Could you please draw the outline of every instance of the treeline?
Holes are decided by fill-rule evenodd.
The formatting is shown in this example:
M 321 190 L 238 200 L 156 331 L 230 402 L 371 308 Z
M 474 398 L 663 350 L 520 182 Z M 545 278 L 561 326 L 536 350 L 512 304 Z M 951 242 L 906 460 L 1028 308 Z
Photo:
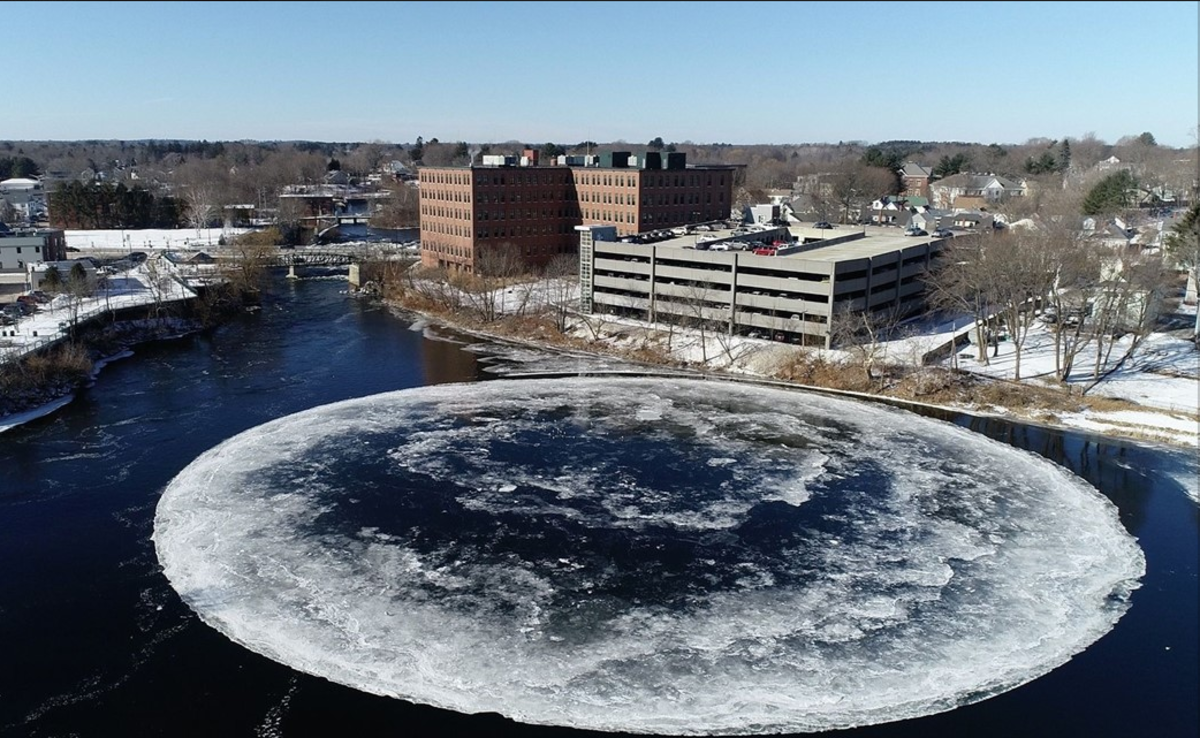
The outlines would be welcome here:
M 164 141 L 150 140 L 144 144 L 145 150 L 144 157 L 151 161 L 158 161 L 168 154 L 176 154 L 184 156 L 196 156 L 203 159 L 210 159 L 222 156 L 225 152 L 225 146 L 223 142 L 193 141 Z
M 35 177 L 40 174 L 40 170 L 36 162 L 26 156 L 19 156 L 15 157 L 0 157 L 0 180 L 12 178 L 26 178 Z
M 121 184 L 102 183 L 98 184 L 74 181 L 63 184 L 50 193 L 50 209 L 55 227 L 71 229 L 162 228 L 167 229 L 183 227 L 186 223 L 187 207 L 177 199 L 169 196 L 157 196 L 136 185 L 131 188 Z

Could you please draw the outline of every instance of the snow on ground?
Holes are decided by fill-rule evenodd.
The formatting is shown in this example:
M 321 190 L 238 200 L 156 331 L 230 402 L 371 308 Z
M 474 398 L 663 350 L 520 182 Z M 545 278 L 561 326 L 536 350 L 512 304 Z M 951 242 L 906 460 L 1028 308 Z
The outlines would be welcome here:
M 1063 413 L 1054 416 L 1058 423 L 1083 430 L 1104 433 L 1123 429 L 1143 436 L 1200 447 L 1200 354 L 1190 340 L 1166 334 L 1151 334 L 1122 369 L 1103 378 L 1090 394 L 1129 400 L 1147 408 L 1143 411 Z M 768 375 L 788 356 L 802 347 L 708 330 L 703 335 L 692 329 L 676 327 L 669 330 L 671 353 L 677 359 L 706 369 L 761 376 Z M 154 279 L 145 263 L 127 273 L 110 277 L 108 291 L 80 303 L 78 319 L 106 309 L 181 299 L 191 296 L 184 285 L 169 279 Z M 950 341 L 955 334 L 971 333 L 971 319 L 962 317 L 909 325 L 909 336 L 886 343 L 882 352 L 890 362 L 906 364 L 918 363 L 924 354 Z M 43 310 L 5 329 L 8 335 L 0 337 L 0 355 L 26 352 L 39 343 L 61 338 L 72 314 L 70 306 Z M 577 316 L 574 331 L 579 337 L 596 338 L 632 349 L 645 340 L 647 323 L 611 316 Z M 1022 348 L 1021 381 L 1053 384 L 1054 362 L 1053 336 L 1048 327 L 1036 322 Z M 565 297 L 574 305 L 578 297 L 577 286 L 572 290 L 542 282 L 498 291 L 495 296 L 499 313 L 515 313 L 522 305 L 527 310 Z M 959 369 L 1008 380 L 1015 377 L 1016 353 L 1012 341 L 1002 341 L 985 364 L 975 360 L 975 347 L 960 348 L 958 357 L 945 360 L 946 365 L 956 362 Z M 168 231 L 127 231 L 135 248 L 162 248 L 200 245 L 197 239 L 220 238 L 220 228 L 203 232 L 187 229 Z M 96 248 L 121 248 L 121 231 L 67 231 L 68 238 L 85 239 Z M 1090 382 L 1096 353 L 1092 347 L 1078 355 L 1070 384 L 1081 387 Z M 1195 319 L 1195 306 L 1181 305 L 1174 316 L 1181 325 Z M 660 345 L 667 326 L 655 326 Z M 846 358 L 846 353 L 833 351 L 830 358 Z M 1120 343 L 1112 350 L 1115 357 L 1124 348 Z
M 149 262 L 119 274 L 110 275 L 94 296 L 75 301 L 64 295 L 58 295 L 51 303 L 43 305 L 33 314 L 22 318 L 13 326 L 4 326 L 0 335 L 0 359 L 4 360 L 27 353 L 65 337 L 72 322 L 78 322 L 107 311 L 158 303 L 167 303 L 194 297 L 195 293 L 179 281 L 162 274 L 155 274 Z
M 1054 414 L 1046 419 L 1064 426 L 1102 434 L 1124 434 L 1190 446 L 1200 446 L 1200 354 L 1192 340 L 1158 332 L 1150 335 L 1121 369 L 1104 377 L 1088 394 L 1127 400 L 1145 407 L 1145 411 L 1119 411 Z M 702 342 L 696 330 L 677 327 L 671 331 L 672 356 L 695 366 L 750 375 L 769 375 L 790 353 L 805 350 L 798 346 L 707 331 Z M 973 338 L 971 317 L 957 317 L 934 322 L 914 323 L 907 326 L 908 336 L 882 344 L 880 362 L 917 365 L 925 354 L 946 344 L 956 335 L 965 334 Z M 1055 386 L 1053 335 L 1045 324 L 1035 323 L 1021 351 L 1021 381 Z M 609 342 L 632 348 L 644 339 L 646 323 L 612 316 L 588 315 L 591 328 L 584 326 L 581 317 L 574 334 L 587 339 L 601 331 Z M 977 362 L 975 345 L 958 349 L 957 368 L 1009 381 L 1015 378 L 1015 346 L 1009 341 L 1001 341 L 994 357 L 991 347 L 987 364 Z M 1096 356 L 1094 345 L 1077 356 L 1069 385 L 1079 390 L 1091 383 Z M 1177 323 L 1190 325 L 1196 307 L 1183 305 L 1176 312 Z M 852 352 L 826 351 L 826 356 L 833 360 L 856 358 Z M 1120 342 L 1111 350 L 1114 361 L 1128 344 Z M 1006 415 L 1006 408 L 987 408 L 991 414 Z M 956 360 L 951 356 L 942 365 L 951 366 Z M 667 329 L 657 326 L 660 339 Z
M 1128 400 L 1151 407 L 1195 413 L 1200 412 L 1200 354 L 1191 341 L 1165 334 L 1151 334 L 1120 369 L 1107 376 L 1091 393 Z M 1023 380 L 1052 380 L 1055 370 L 1054 333 L 1037 323 L 1025 341 L 1020 358 L 1020 375 Z M 1015 379 L 1017 347 L 1010 341 L 1000 341 L 996 357 L 990 348 L 986 365 L 977 360 L 975 346 L 959 351 L 958 368 L 1000 378 Z M 1068 384 L 1082 388 L 1094 380 L 1094 369 L 1097 364 L 1096 347 L 1090 344 L 1076 358 Z M 1110 365 L 1129 347 L 1129 336 L 1116 341 L 1112 349 Z
M 1065 425 L 1102 434 L 1123 430 L 1150 438 L 1200 446 L 1200 353 L 1192 340 L 1162 333 L 1148 335 L 1131 357 L 1115 371 L 1102 377 L 1089 394 L 1126 400 L 1145 407 L 1146 411 L 1118 411 L 1057 414 L 1055 420 Z M 1021 381 L 1053 384 L 1055 371 L 1054 336 L 1050 328 L 1036 321 L 1023 345 L 1020 360 Z M 987 363 L 978 362 L 975 345 L 960 351 L 956 364 L 960 369 L 1009 380 L 1016 377 L 1016 346 L 1010 341 L 1001 341 L 997 347 L 989 348 Z M 1081 390 L 1095 381 L 1094 370 L 1098 362 L 1096 345 L 1088 345 L 1076 358 L 1067 384 Z M 1112 367 L 1129 346 L 1130 337 L 1123 337 L 1115 342 L 1108 365 Z M 1195 307 L 1184 305 L 1176 314 L 1182 318 L 1194 318 Z
M 64 230 L 67 247 L 78 249 L 82 252 L 93 250 L 124 250 L 128 251 L 200 248 L 216 247 L 223 235 L 227 241 L 232 237 L 251 230 L 244 228 L 188 228 L 184 229 L 72 230 Z

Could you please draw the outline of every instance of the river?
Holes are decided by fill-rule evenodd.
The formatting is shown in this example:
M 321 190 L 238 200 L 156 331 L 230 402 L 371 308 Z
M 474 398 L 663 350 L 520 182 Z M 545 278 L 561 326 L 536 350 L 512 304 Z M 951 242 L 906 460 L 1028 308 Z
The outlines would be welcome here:
M 231 641 L 197 617 L 164 577 L 153 539 L 156 506 L 167 484 L 197 457 L 228 438 L 272 420 L 332 402 L 395 390 L 458 382 L 514 382 L 491 370 L 517 365 L 535 352 L 468 345 L 476 342 L 347 296 L 342 278 L 315 278 L 279 283 L 260 308 L 205 334 L 137 347 L 133 356 L 107 365 L 92 386 L 54 414 L 0 434 L 0 736 L 201 736 L 464 735 L 600 736 L 586 731 L 519 724 L 497 714 L 465 715 L 361 692 L 274 662 Z M 1197 462 L 1177 450 L 946 413 L 943 419 L 1050 459 L 1084 477 L 1117 506 L 1121 522 L 1145 552 L 1147 572 L 1116 628 L 1061 666 L 1027 684 L 979 702 L 925 717 L 824 734 L 863 736 L 1133 736 L 1190 738 L 1200 733 L 1198 630 L 1200 510 L 1183 488 L 1197 475 Z

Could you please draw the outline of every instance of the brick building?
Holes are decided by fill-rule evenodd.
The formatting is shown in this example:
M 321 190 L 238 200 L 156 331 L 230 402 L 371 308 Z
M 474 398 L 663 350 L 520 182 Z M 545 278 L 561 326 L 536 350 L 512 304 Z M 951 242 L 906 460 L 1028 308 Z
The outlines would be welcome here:
M 578 240 L 576 225 L 612 225 L 621 237 L 695 223 L 722 221 L 730 218 L 735 165 L 687 166 L 683 153 L 650 153 L 638 160 L 625 151 L 585 157 L 559 157 L 553 165 L 539 165 L 536 152 L 527 149 L 523 157 L 485 156 L 483 165 L 459 167 L 426 167 L 419 169 L 421 257 L 424 266 L 475 272 L 480 254 L 488 248 L 513 250 L 530 266 L 542 266 L 558 254 L 577 252 Z

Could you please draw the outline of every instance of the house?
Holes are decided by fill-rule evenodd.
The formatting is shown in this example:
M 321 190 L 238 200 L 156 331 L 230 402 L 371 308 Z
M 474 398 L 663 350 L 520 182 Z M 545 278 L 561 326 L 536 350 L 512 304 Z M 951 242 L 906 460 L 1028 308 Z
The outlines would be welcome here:
M 971 232 L 988 233 L 993 230 L 995 221 L 993 215 L 985 211 L 956 211 L 951 217 L 950 227 Z
M 926 207 L 922 207 L 914 210 L 907 226 L 924 230 L 928 233 L 933 233 L 939 229 L 953 227 L 955 215 L 952 211 L 935 209 Z
M 994 174 L 974 174 L 962 173 L 945 178 L 930 185 L 930 197 L 936 208 L 948 209 L 976 210 L 993 206 L 1015 197 L 1021 197 L 1027 195 L 1027 183 L 1023 180 L 1014 180 Z
M 833 197 L 833 186 L 830 180 L 834 177 L 833 172 L 824 172 L 815 174 L 801 175 L 797 177 L 792 186 L 792 194 L 794 199 L 797 195 L 805 194 L 817 198 L 829 199 Z
M 793 193 L 792 197 L 782 205 L 783 214 L 786 221 L 790 224 L 796 224 L 804 222 L 810 222 L 820 219 L 822 210 L 822 201 L 813 195 L 805 193 Z
M 181 252 L 177 251 L 165 251 L 162 258 L 166 263 L 166 268 L 186 281 L 197 280 L 210 280 L 220 276 L 220 266 L 216 259 L 204 251 Z
M 758 204 L 754 205 L 747 205 L 742 208 L 742 215 L 741 222 L 746 223 L 774 224 L 783 222 L 783 217 L 781 213 L 781 206 L 777 204 Z
M 873 201 L 870 206 L 870 210 L 867 218 L 872 225 L 905 225 L 911 213 L 906 199 L 902 197 L 884 196 Z
M 765 190 L 764 194 L 769 202 L 776 205 L 781 205 L 786 201 L 790 199 L 792 195 L 792 189 L 781 189 L 773 188 Z
M 223 223 L 225 228 L 248 228 L 255 224 L 257 216 L 257 209 L 255 205 L 251 203 L 237 203 L 223 206 Z
M 902 196 L 916 196 L 928 198 L 930 194 L 929 190 L 933 175 L 931 168 L 912 162 L 906 162 L 898 172 L 902 183 Z

